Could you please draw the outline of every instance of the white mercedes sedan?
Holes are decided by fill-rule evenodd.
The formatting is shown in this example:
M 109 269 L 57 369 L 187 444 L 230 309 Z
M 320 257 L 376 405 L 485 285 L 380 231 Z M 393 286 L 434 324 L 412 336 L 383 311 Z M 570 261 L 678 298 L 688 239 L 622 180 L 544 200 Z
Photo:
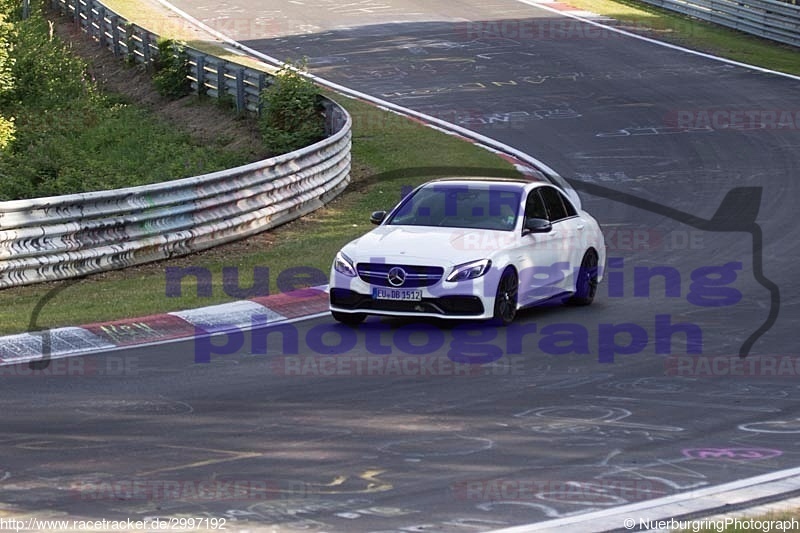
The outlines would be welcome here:
M 378 227 L 345 245 L 333 260 L 330 277 L 330 309 L 334 320 L 355 326 L 369 315 L 428 317 L 452 319 L 495 319 L 500 326 L 510 324 L 520 308 L 549 301 L 560 301 L 580 305 L 592 303 L 603 274 L 606 252 L 604 237 L 595 219 L 575 205 L 561 189 L 547 182 L 504 178 L 443 178 L 428 182 L 416 188 L 389 212 L 379 211 L 372 213 L 371 220 Z

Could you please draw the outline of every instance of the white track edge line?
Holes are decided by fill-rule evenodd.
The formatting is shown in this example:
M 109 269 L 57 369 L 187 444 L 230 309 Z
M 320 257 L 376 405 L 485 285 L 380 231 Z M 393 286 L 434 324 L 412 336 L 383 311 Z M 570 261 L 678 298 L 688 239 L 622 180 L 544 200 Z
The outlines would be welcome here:
M 466 137 L 500 149 L 518 157 L 523 161 L 531 163 L 540 170 L 558 176 L 556 172 L 547 165 L 532 156 L 490 138 L 456 125 L 337 84 L 311 74 L 306 74 L 309 78 L 323 85 L 343 93 L 348 94 L 394 111 L 445 127 Z M 626 510 L 644 509 L 697 498 L 699 494 L 708 495 L 739 487 L 746 487 L 791 475 L 800 474 L 800 467 L 771 473 L 700 490 L 687 492 L 660 499 L 623 506 L 587 514 L 596 517 L 613 515 Z M 800 81 L 798 76 L 724 58 L 646 37 L 562 11 L 547 7 L 530 0 L 516 0 L 522 3 L 560 15 L 565 16 L 633 38 L 693 55 L 765 73 L 781 76 Z M 165 0 L 158 0 L 158 2 L 209 33 L 229 44 L 276 65 L 285 66 L 284 62 L 246 46 L 213 29 Z M 560 521 L 567 519 L 557 519 L 538 523 L 519 526 L 505 530 L 509 533 L 516 531 L 523 531 L 527 527 L 544 527 L 544 524 L 569 523 Z
M 417 118 L 431 125 L 436 125 L 442 127 L 449 133 L 454 133 L 513 156 L 526 163 L 550 178 L 558 178 L 560 188 L 571 187 L 559 174 L 553 169 L 542 161 L 528 154 L 501 142 L 463 127 L 356 90 L 304 71 L 303 75 L 324 86 L 346 95 L 363 100 L 397 113 Z M 163 6 L 179 15 L 192 24 L 200 28 L 229 45 L 244 51 L 253 56 L 279 67 L 291 66 L 276 58 L 260 52 L 241 43 L 216 30 L 165 0 L 156 0 Z M 566 190 L 577 202 L 581 208 L 581 200 L 575 191 Z
M 722 484 L 688 491 L 661 498 L 649 500 L 571 516 L 494 530 L 488 533 L 520 533 L 567 525 L 610 517 L 626 513 L 633 513 L 637 511 L 649 510 L 720 494 L 732 491 L 769 483 L 796 476 L 800 476 L 800 466 Z M 715 503 L 713 507 L 708 507 L 703 510 L 711 511 L 719 507 L 719 503 Z M 774 494 L 778 495 L 789 491 L 784 490 Z M 691 513 L 702 512 L 702 510 L 689 512 Z
M 320 318 L 329 316 L 329 310 L 308 315 L 284 319 L 257 325 L 250 324 L 211 332 L 206 331 L 202 334 L 197 334 L 136 344 L 123 345 L 104 348 L 94 348 L 64 353 L 53 353 L 45 360 L 41 355 L 22 358 L 18 360 L 6 360 L 0 361 L 0 367 L 16 365 L 47 360 L 54 360 L 75 357 L 79 357 L 133 350 L 133 349 L 155 347 L 193 340 L 212 338 L 223 335 L 227 335 L 234 331 L 249 332 L 259 329 L 265 329 L 276 326 Z M 199 325 L 194 327 L 202 329 Z
M 515 0 L 521 3 L 559 15 L 574 19 L 590 25 L 608 30 L 615 33 L 667 48 L 712 60 L 765 73 L 784 77 L 798 81 L 800 81 L 800 76 L 778 71 L 755 65 L 734 60 L 688 48 L 624 30 L 565 11 L 559 10 L 537 2 L 534 0 Z

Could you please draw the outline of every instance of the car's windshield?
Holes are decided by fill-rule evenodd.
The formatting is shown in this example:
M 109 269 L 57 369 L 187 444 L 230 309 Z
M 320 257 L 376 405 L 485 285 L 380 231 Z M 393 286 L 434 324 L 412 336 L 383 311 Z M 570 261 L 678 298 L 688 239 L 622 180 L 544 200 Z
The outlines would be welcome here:
M 510 231 L 515 227 L 520 205 L 521 189 L 504 184 L 477 184 L 435 183 L 417 190 L 411 197 L 407 198 L 387 222 L 390 225 L 409 225 L 485 229 Z

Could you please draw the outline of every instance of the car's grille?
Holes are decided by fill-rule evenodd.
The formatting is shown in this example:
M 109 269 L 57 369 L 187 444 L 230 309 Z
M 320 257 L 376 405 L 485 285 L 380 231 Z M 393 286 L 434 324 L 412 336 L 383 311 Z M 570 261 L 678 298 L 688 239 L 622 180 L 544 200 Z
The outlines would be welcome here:
M 409 288 L 426 287 L 436 284 L 442 277 L 444 271 L 443 267 L 408 265 L 402 265 L 375 263 L 358 263 L 356 268 L 359 276 L 362 280 L 372 285 L 380 286 Z M 388 279 L 389 273 L 394 268 L 400 268 L 406 276 L 402 284 L 398 285 L 391 284 Z
M 356 310 L 395 311 L 399 312 L 439 314 L 445 316 L 471 316 L 483 314 L 484 308 L 481 299 L 476 296 L 459 295 L 434 298 L 424 298 L 420 301 L 406 301 L 376 300 L 367 295 L 363 295 L 347 289 L 333 288 L 330 292 L 330 301 L 332 305 L 345 309 Z

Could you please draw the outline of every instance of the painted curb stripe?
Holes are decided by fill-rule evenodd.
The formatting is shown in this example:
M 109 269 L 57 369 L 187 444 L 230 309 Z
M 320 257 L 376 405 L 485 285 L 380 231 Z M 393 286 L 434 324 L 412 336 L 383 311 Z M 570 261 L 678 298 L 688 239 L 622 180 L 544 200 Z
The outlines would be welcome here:
M 799 80 L 800 77 L 719 57 L 646 37 L 584 18 L 588 13 L 574 9 L 562 9 L 563 3 L 529 0 L 516 0 L 525 4 L 565 16 L 633 38 L 698 56 L 762 72 Z M 539 531 L 583 522 L 592 521 L 616 513 L 642 510 L 659 506 L 679 505 L 680 500 L 687 498 L 697 500 L 701 490 L 658 500 L 651 500 L 630 506 L 619 507 L 568 519 L 554 520 L 513 527 L 503 530 L 508 532 Z M 53 352 L 65 355 L 72 353 L 113 348 L 125 344 L 110 344 L 90 331 L 79 328 L 60 328 L 49 332 L 53 339 Z M 26 357 L 26 353 L 34 354 L 28 350 L 38 342 L 40 350 L 42 334 L 25 334 L 0 337 L 0 364 L 14 363 L 10 359 Z M 252 317 L 255 307 L 224 304 L 189 312 L 170 313 L 172 317 L 183 318 L 188 317 L 198 322 L 207 321 L 210 328 L 219 325 L 219 321 L 207 316 L 210 310 L 217 308 L 232 313 L 239 319 L 244 316 Z M 747 479 L 716 487 L 711 487 L 707 496 L 711 498 L 732 486 L 748 487 L 763 482 L 764 478 L 771 476 L 775 478 L 797 475 L 799 468 Z M 252 50 L 220 34 L 163 0 L 157 0 L 166 7 L 223 39 L 271 63 L 282 64 L 278 60 Z M 398 112 L 405 108 L 362 94 L 358 95 L 369 102 L 386 104 L 386 109 Z M 405 109 L 409 116 L 430 119 L 429 125 L 443 122 L 428 116 Z M 255 302 L 246 302 L 261 308 L 274 316 L 286 319 L 287 317 Z M 328 82 L 327 86 L 336 86 L 350 94 L 360 93 Z M 136 319 L 116 322 L 130 326 Z M 170 320 L 160 317 L 147 317 L 155 321 Z M 106 323 L 92 326 L 104 327 L 115 323 Z M 314 306 L 314 298 L 310 296 L 308 304 Z M 257 299 L 266 304 L 269 297 Z M 466 138 L 480 139 L 474 134 Z M 529 159 L 525 153 L 520 159 Z M 511 153 L 521 153 L 510 148 Z M 540 167 L 550 170 L 542 163 Z M 278 307 L 285 304 L 277 301 Z M 662 514 L 668 511 L 662 507 Z M 597 16 L 593 13 L 587 16 Z
M 79 327 L 66 327 L 38 333 L 25 333 L 7 336 L 0 338 L 0 364 L 13 364 L 40 359 L 43 354 L 42 350 L 44 338 L 49 338 L 51 357 L 60 357 L 90 351 L 97 351 L 114 348 L 113 344 L 89 331 Z
M 89 324 L 77 327 L 56 328 L 40 332 L 18 334 L 0 337 L 0 365 L 19 364 L 43 359 L 42 338 L 49 335 L 51 345 L 50 358 L 55 359 L 72 355 L 82 355 L 140 345 L 157 344 L 222 333 L 232 329 L 249 330 L 262 325 L 295 320 L 300 318 L 324 315 L 328 310 L 327 285 L 262 297 L 183 311 Z
M 289 293 L 285 293 L 252 299 L 254 301 L 261 304 L 278 313 L 286 318 L 297 318 L 303 316 L 328 311 L 328 297 L 327 293 L 319 289 L 307 289 Z
M 130 346 L 191 336 L 196 332 L 194 326 L 178 316 L 167 314 L 161 314 L 135 318 L 91 324 L 82 327 L 113 344 L 118 347 Z
M 257 303 L 246 300 L 170 313 L 183 319 L 195 326 L 196 331 L 214 334 L 234 330 L 248 330 L 254 326 L 287 319 L 281 315 Z

